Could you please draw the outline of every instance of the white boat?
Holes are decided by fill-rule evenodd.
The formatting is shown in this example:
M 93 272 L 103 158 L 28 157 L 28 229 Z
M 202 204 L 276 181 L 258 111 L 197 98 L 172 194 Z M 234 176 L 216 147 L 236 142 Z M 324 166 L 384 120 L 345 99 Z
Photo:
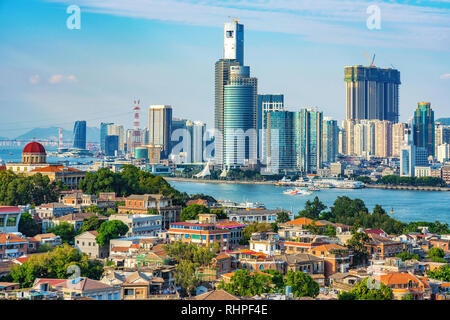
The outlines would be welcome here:
M 292 189 L 289 189 L 283 192 L 283 194 L 290 195 L 311 195 L 312 193 L 308 191 L 302 189 L 296 188 Z

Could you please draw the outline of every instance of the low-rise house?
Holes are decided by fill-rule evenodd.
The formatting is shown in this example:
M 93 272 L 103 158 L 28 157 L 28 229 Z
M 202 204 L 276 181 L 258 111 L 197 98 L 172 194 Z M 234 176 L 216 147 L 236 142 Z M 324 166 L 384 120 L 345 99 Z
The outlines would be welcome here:
M 160 194 L 145 194 L 143 195 L 131 195 L 125 199 L 125 206 L 119 206 L 118 211 L 119 214 L 148 214 L 149 211 L 155 210 L 157 214 L 161 216 L 161 229 L 167 230 L 171 223 L 179 221 L 180 216 L 182 207 L 173 205 L 173 201 L 171 198 L 164 196 Z
M 293 272 L 301 271 L 307 273 L 321 286 L 325 286 L 324 264 L 324 260 L 321 258 L 309 254 L 300 253 L 296 254 L 284 254 L 275 257 L 283 261 L 284 261 L 282 273 L 286 273 L 289 271 L 295 271 Z
M 430 245 L 433 247 L 439 248 L 443 250 L 447 253 L 450 253 L 449 244 L 450 246 L 450 240 L 446 239 L 434 239 L 430 240 Z
M 50 203 L 44 204 L 35 207 L 35 211 L 37 216 L 42 219 L 47 219 L 49 220 L 63 216 L 74 212 L 74 207 L 66 205 L 63 203 L 57 202 L 54 202 Z
M 126 277 L 125 282 L 122 283 L 122 296 L 124 300 L 144 300 L 149 298 L 153 295 L 158 295 L 162 294 L 162 288 L 164 281 L 162 278 L 156 277 L 151 277 L 142 272 L 137 271 Z
M 281 236 L 286 239 L 290 239 L 309 233 L 307 226 L 313 226 L 319 228 L 320 231 L 325 231 L 326 227 L 326 224 L 305 217 L 301 217 L 287 222 L 283 224 L 280 224 L 280 228 L 282 232 Z
M 0 233 L 0 260 L 5 259 L 11 259 L 20 257 L 26 255 L 29 251 L 29 240 L 20 237 L 14 234 L 10 233 Z
M 289 254 L 298 253 L 309 253 L 311 248 L 312 248 L 328 243 L 328 237 L 324 236 L 306 234 L 298 236 L 294 240 L 288 241 L 284 241 L 283 245 L 283 249 L 285 253 Z
M 75 231 L 78 231 L 79 229 L 82 225 L 85 219 L 88 219 L 93 216 L 97 216 L 101 221 L 106 221 L 108 218 L 104 216 L 97 213 L 87 212 L 83 212 L 85 213 L 73 213 L 69 214 L 53 219 L 53 223 L 54 225 L 58 225 L 62 222 L 66 222 L 72 225 L 73 226 Z
M 249 241 L 249 248 L 254 251 L 258 252 L 262 252 L 268 255 L 268 256 L 272 256 L 280 253 L 280 243 L 279 234 L 272 232 L 255 232 L 257 233 L 252 233 L 251 237 Z
M 246 269 L 251 271 L 276 270 L 283 273 L 284 265 L 284 261 L 274 256 L 269 256 L 264 253 L 246 249 L 241 249 L 243 250 L 234 251 L 226 253 L 231 257 L 231 263 L 232 269 Z
M 246 210 L 241 210 L 231 211 L 227 213 L 229 220 L 233 222 L 246 223 L 252 223 L 256 222 L 263 223 L 272 223 L 276 222 L 278 213 L 283 211 L 288 213 L 292 220 L 293 214 L 290 212 L 285 210 L 279 209 L 274 210 L 258 209 L 248 209 Z
M 20 284 L 19 283 L 7 282 L 0 282 L 0 291 L 7 291 L 18 290 L 20 288 Z
M 216 227 L 215 220 L 211 223 L 189 222 L 182 222 L 172 223 L 168 232 L 169 242 L 181 241 L 187 243 L 193 243 L 202 246 L 213 246 L 217 243 L 221 251 L 229 250 L 229 244 L 230 230 Z
M 16 206 L 0 206 L 0 233 L 14 233 L 18 232 L 18 227 L 21 215 L 24 211 L 20 208 Z
M 225 274 L 231 272 L 232 268 L 231 257 L 227 254 L 220 254 L 218 255 L 212 259 L 212 266 L 216 271 L 217 278 L 221 276 L 219 275 Z
M 184 300 L 195 300 L 199 301 L 206 300 L 240 300 L 242 299 L 238 297 L 229 293 L 224 290 L 214 290 L 192 297 L 187 298 Z
M 142 214 L 114 214 L 109 217 L 109 221 L 116 220 L 121 221 L 129 227 L 126 237 L 152 236 L 156 236 L 161 230 L 161 221 L 162 217 L 160 215 Z
M 82 211 L 84 209 L 90 206 L 97 206 L 105 211 L 109 208 L 114 209 L 115 207 L 115 201 L 101 200 L 95 195 L 86 194 L 79 192 L 74 192 L 65 195 L 61 200 L 62 203 L 68 206 L 71 206 L 78 209 Z
M 86 297 L 98 300 L 120 300 L 120 295 L 121 291 L 120 287 L 108 285 L 99 281 L 84 277 L 80 277 L 75 279 L 52 279 L 36 278 L 32 288 L 43 291 L 47 291 L 51 288 L 62 293 L 64 300 L 73 300 L 80 297 Z
M 420 270 L 419 265 L 420 265 L 419 261 L 413 260 L 409 260 L 403 261 L 399 258 L 393 257 L 388 258 L 376 260 L 372 259 L 371 266 L 366 269 L 374 275 L 379 275 L 388 273 L 409 272 L 415 273 Z
M 403 248 L 403 243 L 396 241 L 378 234 L 372 233 L 367 233 L 370 239 L 370 243 L 366 245 L 369 253 L 373 259 L 384 259 L 388 257 L 393 257 L 400 253 L 404 251 Z
M 240 241 L 242 237 L 242 233 L 243 229 L 248 225 L 246 224 L 233 222 L 231 221 L 221 221 L 216 223 L 216 228 L 219 229 L 226 229 L 230 231 L 229 242 L 229 244 L 230 248 L 234 248 L 239 245 L 239 241 Z
M 58 246 L 62 244 L 62 242 L 61 237 L 56 235 L 52 233 L 47 233 L 45 234 L 40 234 L 36 235 L 31 239 L 29 240 L 36 240 L 39 244 L 39 246 L 46 244 L 55 247 L 53 246 Z
M 385 284 L 387 286 L 391 288 L 393 294 L 393 298 L 397 300 L 401 300 L 405 295 L 411 294 L 414 300 L 423 300 L 431 296 L 431 291 L 430 287 L 428 283 L 424 278 L 420 278 L 410 273 L 390 273 L 383 275 L 379 276 L 378 280 Z
M 364 279 L 364 277 L 361 277 L 357 275 L 349 273 L 349 272 L 342 273 L 338 272 L 339 273 L 332 274 L 329 278 L 329 283 L 330 287 L 336 290 L 343 291 L 351 291 L 354 287 L 356 285 Z
M 350 253 L 348 248 L 339 245 L 334 243 L 330 243 L 328 244 L 323 244 L 319 246 L 310 249 L 309 254 L 311 254 L 318 257 L 322 257 L 324 259 L 324 263 L 325 275 L 327 278 L 331 275 L 337 272 L 344 273 L 348 271 L 352 263 L 352 259 L 353 255 Z
M 98 236 L 98 231 L 87 231 L 75 237 L 75 246 L 80 252 L 85 253 L 92 258 L 101 258 L 101 259 L 109 257 L 109 245 L 100 246 L 96 241 L 96 237 Z

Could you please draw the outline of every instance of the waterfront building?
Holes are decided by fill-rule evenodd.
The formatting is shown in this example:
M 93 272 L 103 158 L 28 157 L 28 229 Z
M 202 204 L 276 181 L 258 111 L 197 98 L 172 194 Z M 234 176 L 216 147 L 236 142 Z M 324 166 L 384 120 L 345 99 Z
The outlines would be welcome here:
M 262 163 L 266 163 L 267 151 L 266 152 L 267 143 L 266 145 L 267 114 L 271 112 L 285 111 L 284 102 L 284 94 L 258 94 L 257 120 L 257 126 L 258 148 L 258 159 L 260 159 Z
M 194 121 L 193 125 L 192 144 L 191 142 L 192 148 L 192 162 L 195 163 L 201 163 L 205 161 L 204 157 L 204 153 L 206 148 L 206 142 L 205 138 L 206 132 L 206 125 L 204 122 L 198 121 Z
M 323 123 L 323 136 L 322 149 L 323 163 L 331 163 L 336 161 L 338 153 L 339 139 L 339 130 L 338 126 L 337 121 L 332 119 L 328 117 L 325 117 Z
M 156 146 L 162 146 L 162 151 L 161 158 L 166 159 L 169 155 L 171 147 L 172 118 L 172 106 L 168 105 L 151 105 L 149 108 L 149 144 Z
M 401 146 L 402 147 L 405 143 L 407 143 L 406 137 L 406 133 L 408 129 L 408 127 L 407 123 L 397 123 L 392 125 L 392 156 L 395 157 L 400 157 Z
M 358 66 L 349 66 L 344 68 L 346 87 L 346 120 L 353 120 L 374 119 L 383 120 L 387 120 L 397 124 L 399 115 L 399 97 L 400 73 L 398 70 L 389 68 L 379 68 L 372 65 L 368 66 L 356 65 Z
M 118 214 L 147 214 L 154 209 L 161 219 L 161 225 L 162 229 L 168 229 L 170 224 L 179 220 L 181 212 L 181 206 L 177 206 L 173 205 L 172 199 L 159 194 L 146 194 L 142 195 L 131 195 L 125 199 L 125 206 L 118 206 Z
M 437 149 L 436 157 L 438 162 L 443 163 L 447 161 L 450 161 L 450 145 L 449 143 L 445 143 L 438 146 Z
M 297 170 L 297 158 L 299 147 L 299 120 L 295 121 L 298 117 L 298 113 L 286 111 L 267 112 L 265 143 L 266 143 L 265 150 L 267 150 L 266 159 L 267 166 L 271 168 L 272 171 L 276 172 L 276 170 Z
M 413 137 L 414 145 L 418 147 L 424 147 L 427 149 L 428 155 L 435 156 L 435 136 L 434 131 L 435 127 L 434 122 L 434 112 L 431 108 L 431 104 L 428 102 L 419 102 L 414 114 L 413 131 Z
M 0 233 L 13 233 L 18 232 L 18 227 L 21 215 L 24 212 L 19 207 L 15 206 L 0 206 Z
M 256 115 L 257 103 L 257 78 L 250 78 L 250 68 L 247 66 L 230 66 L 230 78 L 228 82 L 224 87 L 224 129 L 223 133 L 224 151 L 224 164 L 228 167 L 238 167 L 249 164 L 256 164 L 257 158 Z
M 318 169 L 321 169 L 323 161 L 322 154 L 323 118 L 323 113 L 314 108 L 302 108 L 299 113 L 299 119 L 300 123 L 299 126 L 300 130 L 299 145 L 299 155 L 297 159 L 297 165 L 299 170 L 308 173 L 316 173 Z
M 73 148 L 80 149 L 86 149 L 86 121 L 76 121 L 74 125 L 73 134 Z
M 400 159 L 400 176 L 408 176 L 413 177 L 415 174 L 415 166 L 428 166 L 428 152 L 426 148 L 422 147 L 417 147 L 411 144 L 409 145 L 405 145 L 401 148 Z
M 108 134 L 108 126 L 114 124 L 112 123 L 107 123 L 101 122 L 100 127 L 100 150 L 103 152 L 105 152 L 105 139 Z
M 257 222 L 261 223 L 262 222 L 271 223 L 276 222 L 277 218 L 277 213 L 282 212 L 288 212 L 290 219 L 293 219 L 293 214 L 292 212 L 280 209 L 273 210 L 257 209 L 249 210 L 238 210 L 232 211 L 227 213 L 229 220 L 233 222 L 248 223 Z
M 104 152 L 105 156 L 116 156 L 119 150 L 119 136 L 115 135 L 107 135 L 105 138 L 105 147 Z
M 391 157 L 392 153 L 392 122 L 384 120 L 382 121 L 376 121 L 375 128 L 375 156 L 383 158 Z
M 435 126 L 435 152 L 437 155 L 437 150 L 440 145 L 445 144 L 450 144 L 450 126 L 448 125 L 444 125 L 436 121 Z
M 118 150 L 122 153 L 126 152 L 125 151 L 126 140 L 125 137 L 125 131 L 123 126 L 122 125 L 114 124 L 110 124 L 107 128 L 107 135 L 114 135 L 118 136 Z

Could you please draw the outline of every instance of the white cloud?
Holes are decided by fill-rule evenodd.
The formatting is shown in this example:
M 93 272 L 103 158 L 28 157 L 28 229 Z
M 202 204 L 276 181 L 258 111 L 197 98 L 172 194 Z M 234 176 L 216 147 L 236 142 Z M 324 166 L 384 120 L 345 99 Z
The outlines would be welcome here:
M 77 80 L 77 78 L 73 75 L 66 76 L 58 74 L 55 74 L 50 77 L 48 81 L 51 84 L 57 84 L 63 82 L 76 82 Z
M 35 84 L 39 83 L 40 81 L 40 76 L 37 74 L 33 75 L 32 74 L 29 78 L 29 83 L 34 85 Z
M 450 79 L 450 73 L 446 73 L 448 74 L 444 74 L 440 76 L 440 80 L 441 79 L 445 80 Z
M 450 51 L 450 10 L 447 5 L 440 8 L 434 6 L 418 5 L 413 1 L 400 4 L 393 1 L 376 3 L 381 9 L 381 30 L 367 30 L 366 21 L 369 16 L 366 12 L 368 6 L 375 3 L 370 0 L 345 0 L 341 1 L 331 0 L 229 0 L 205 0 L 201 1 L 193 0 L 80 0 L 81 13 L 90 12 L 136 18 L 160 20 L 194 25 L 219 27 L 229 16 L 238 17 L 245 25 L 245 29 L 293 34 L 298 34 L 308 41 L 358 45 L 362 44 L 375 46 L 421 48 Z M 47 1 L 69 3 L 69 0 L 49 0 Z

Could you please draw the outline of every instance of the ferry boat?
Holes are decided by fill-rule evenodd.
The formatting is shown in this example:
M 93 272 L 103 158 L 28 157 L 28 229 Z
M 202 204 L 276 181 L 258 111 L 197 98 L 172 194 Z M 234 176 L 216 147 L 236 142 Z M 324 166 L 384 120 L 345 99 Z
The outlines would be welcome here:
M 290 195 L 309 195 L 312 193 L 310 192 L 302 189 L 296 188 L 294 189 L 289 189 L 283 192 L 283 194 Z

